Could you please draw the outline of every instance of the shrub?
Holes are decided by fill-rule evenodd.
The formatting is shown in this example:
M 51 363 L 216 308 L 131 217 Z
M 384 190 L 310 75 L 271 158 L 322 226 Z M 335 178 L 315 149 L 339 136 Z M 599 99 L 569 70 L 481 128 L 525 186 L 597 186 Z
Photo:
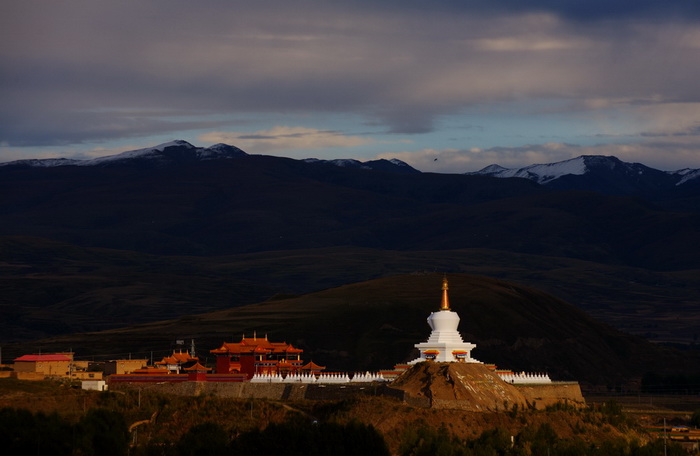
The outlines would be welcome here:
M 225 430 L 218 424 L 210 422 L 207 422 L 193 426 L 180 439 L 177 445 L 178 454 L 181 456 L 216 456 L 228 454 L 229 437 Z
M 280 424 L 271 424 L 262 431 L 256 430 L 243 434 L 231 443 L 232 454 L 237 455 L 264 454 L 283 454 L 287 456 L 302 456 L 329 455 L 338 456 L 365 455 L 369 454 L 383 456 L 389 454 L 386 444 L 383 438 L 372 426 L 354 422 L 344 425 L 329 423 L 290 422 Z
M 96 408 L 88 411 L 78 424 L 78 435 L 81 437 L 78 445 L 85 455 L 105 456 L 126 454 L 128 448 L 129 436 L 128 429 L 123 415 L 118 412 L 101 408 Z

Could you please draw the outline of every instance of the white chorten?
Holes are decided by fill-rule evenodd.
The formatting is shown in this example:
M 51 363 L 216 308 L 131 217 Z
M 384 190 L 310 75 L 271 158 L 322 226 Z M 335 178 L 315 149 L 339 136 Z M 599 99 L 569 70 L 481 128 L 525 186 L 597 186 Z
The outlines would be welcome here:
M 463 341 L 461 335 L 457 330 L 460 319 L 457 313 L 450 310 L 448 295 L 448 282 L 444 277 L 442 289 L 442 299 L 440 311 L 431 313 L 427 320 L 432 330 L 427 341 L 414 346 L 420 350 L 420 357 L 408 363 L 413 364 L 424 361 L 479 363 L 479 361 L 471 357 L 471 352 L 477 345 Z

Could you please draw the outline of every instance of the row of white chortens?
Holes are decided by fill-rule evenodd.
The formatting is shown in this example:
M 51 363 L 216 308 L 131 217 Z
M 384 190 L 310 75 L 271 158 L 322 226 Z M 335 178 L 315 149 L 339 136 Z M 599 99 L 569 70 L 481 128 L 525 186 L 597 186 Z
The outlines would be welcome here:
M 526 373 L 527 372 L 514 373 L 508 372 L 510 373 L 497 373 L 501 379 L 508 383 L 517 384 L 532 384 L 553 383 L 548 374 L 544 373 L 540 374 Z
M 386 381 L 380 372 L 375 374 L 367 372 L 363 373 L 357 373 L 351 377 L 346 373 L 321 373 L 317 374 L 309 373 L 291 373 L 284 376 L 278 374 L 255 374 L 250 381 L 254 383 L 307 383 L 324 384 L 355 383 L 382 382 Z
M 360 383 L 381 382 L 385 382 L 386 380 L 381 373 L 374 373 L 367 372 L 363 373 L 357 373 L 351 377 L 346 373 L 322 373 L 318 374 L 308 373 L 297 374 L 293 373 L 283 376 L 279 374 L 255 374 L 250 381 L 253 383 L 284 383 L 327 384 Z M 506 372 L 497 372 L 500 378 L 508 383 L 515 384 L 540 384 L 553 382 L 547 374 L 535 374 L 523 372 L 518 373 Z

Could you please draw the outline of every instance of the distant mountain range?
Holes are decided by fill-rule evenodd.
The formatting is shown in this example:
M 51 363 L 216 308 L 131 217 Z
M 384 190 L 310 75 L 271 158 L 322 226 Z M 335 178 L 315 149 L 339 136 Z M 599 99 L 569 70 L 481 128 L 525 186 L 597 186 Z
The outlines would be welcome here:
M 125 152 L 115 155 L 83 160 L 73 159 L 38 159 L 18 160 L 0 164 L 1 167 L 14 168 L 33 167 L 40 168 L 70 166 L 91 166 L 102 167 L 132 165 L 152 166 L 163 166 L 178 163 L 233 158 L 247 155 L 244 151 L 234 146 L 223 144 L 217 144 L 207 148 L 196 147 L 184 140 L 176 140 L 152 147 Z
M 494 164 L 477 171 L 464 174 L 506 178 L 524 178 L 551 189 L 594 191 L 609 195 L 641 197 L 655 202 L 677 200 L 671 206 L 689 209 L 700 209 L 697 197 L 700 192 L 700 169 L 685 169 L 674 171 L 662 171 L 637 163 L 624 162 L 613 156 L 584 155 L 572 159 L 553 163 L 531 165 L 521 168 L 507 168 Z M 31 159 L 0 163 L 0 168 L 40 168 L 70 166 L 93 167 L 126 167 L 153 168 L 213 160 L 241 158 L 250 155 L 235 146 L 218 144 L 205 148 L 195 146 L 183 140 L 175 140 L 157 146 L 125 152 L 120 154 L 84 160 L 72 159 Z M 420 174 L 422 173 L 399 159 L 362 161 L 351 159 L 324 160 L 310 158 L 301 161 L 306 163 L 327 164 L 348 168 L 406 174 Z
M 682 185 L 680 173 L 666 173 L 638 165 L 629 165 L 610 157 L 583 157 L 558 164 L 544 165 L 520 172 L 491 169 L 474 175 L 422 173 L 397 160 L 376 160 L 363 163 L 352 160 L 302 160 L 247 154 L 236 147 L 220 144 L 207 148 L 198 148 L 182 140 L 93 160 L 35 160 L 11 162 L 0 167 L 0 234 L 37 236 L 94 247 L 106 247 L 162 254 L 221 254 L 341 246 L 405 250 L 492 248 L 625 264 L 678 269 L 700 264 L 700 179 L 689 177 L 697 173 L 687 170 Z M 530 176 L 530 180 L 493 178 L 490 174 Z
M 152 147 L 123 152 L 119 154 L 91 159 L 29 159 L 0 163 L 0 167 L 17 168 L 42 168 L 68 166 L 95 167 L 135 167 L 150 168 L 213 160 L 240 158 L 250 155 L 237 147 L 221 143 L 205 148 L 195 146 L 183 140 L 175 140 Z M 421 173 L 400 160 L 396 159 L 388 160 L 374 160 L 363 162 L 351 159 L 325 160 L 311 158 L 303 161 L 311 163 L 327 163 L 342 167 L 405 173 Z

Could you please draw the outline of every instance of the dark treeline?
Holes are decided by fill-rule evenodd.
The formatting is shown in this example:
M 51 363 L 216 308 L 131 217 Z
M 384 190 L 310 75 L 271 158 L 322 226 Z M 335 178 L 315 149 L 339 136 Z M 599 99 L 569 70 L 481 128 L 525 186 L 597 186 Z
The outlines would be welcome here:
M 539 455 L 562 456 L 656 456 L 664 453 L 664 442 L 660 440 L 645 444 L 630 442 L 622 438 L 608 440 L 594 444 L 581 439 L 560 439 L 549 424 L 545 423 L 537 427 L 525 427 L 515 436 L 500 428 L 484 431 L 477 439 L 466 441 L 454 438 L 444 429 L 435 430 L 424 426 L 412 432 L 402 445 L 400 455 L 405 456 L 526 456 Z M 688 453 L 681 447 L 673 443 L 666 443 L 666 454 L 670 456 L 684 456 Z
M 268 425 L 264 430 L 253 430 L 232 435 L 218 423 L 206 422 L 193 426 L 176 441 L 152 440 L 131 448 L 128 428 L 121 412 L 100 408 L 91 409 L 76 423 L 70 423 L 58 414 L 32 413 L 23 409 L 3 408 L 0 412 L 0 438 L 6 455 L 128 455 L 163 456 L 271 455 L 276 454 L 313 456 L 318 455 L 390 455 L 384 439 L 373 426 L 356 422 L 346 424 L 310 422 L 306 419 Z M 664 441 L 655 441 L 647 444 L 615 438 L 593 444 L 581 438 L 560 439 L 551 425 L 545 423 L 538 426 L 526 426 L 516 436 L 500 428 L 484 431 L 477 439 L 465 440 L 456 438 L 444 428 L 436 429 L 423 424 L 405 430 L 399 452 L 403 456 L 525 456 L 543 454 L 554 456 L 649 456 L 663 454 Z M 668 456 L 678 456 L 686 454 L 682 448 L 669 442 L 665 451 Z M 617 415 L 616 410 L 607 410 L 604 414 Z
M 3 455 L 54 455 L 119 456 L 127 454 L 129 446 L 129 432 L 123 415 L 119 412 L 101 408 L 89 409 L 77 423 L 72 424 L 56 413 L 47 415 L 40 412 L 34 414 L 24 409 L 2 408 L 0 412 L 0 440 L 3 445 Z

